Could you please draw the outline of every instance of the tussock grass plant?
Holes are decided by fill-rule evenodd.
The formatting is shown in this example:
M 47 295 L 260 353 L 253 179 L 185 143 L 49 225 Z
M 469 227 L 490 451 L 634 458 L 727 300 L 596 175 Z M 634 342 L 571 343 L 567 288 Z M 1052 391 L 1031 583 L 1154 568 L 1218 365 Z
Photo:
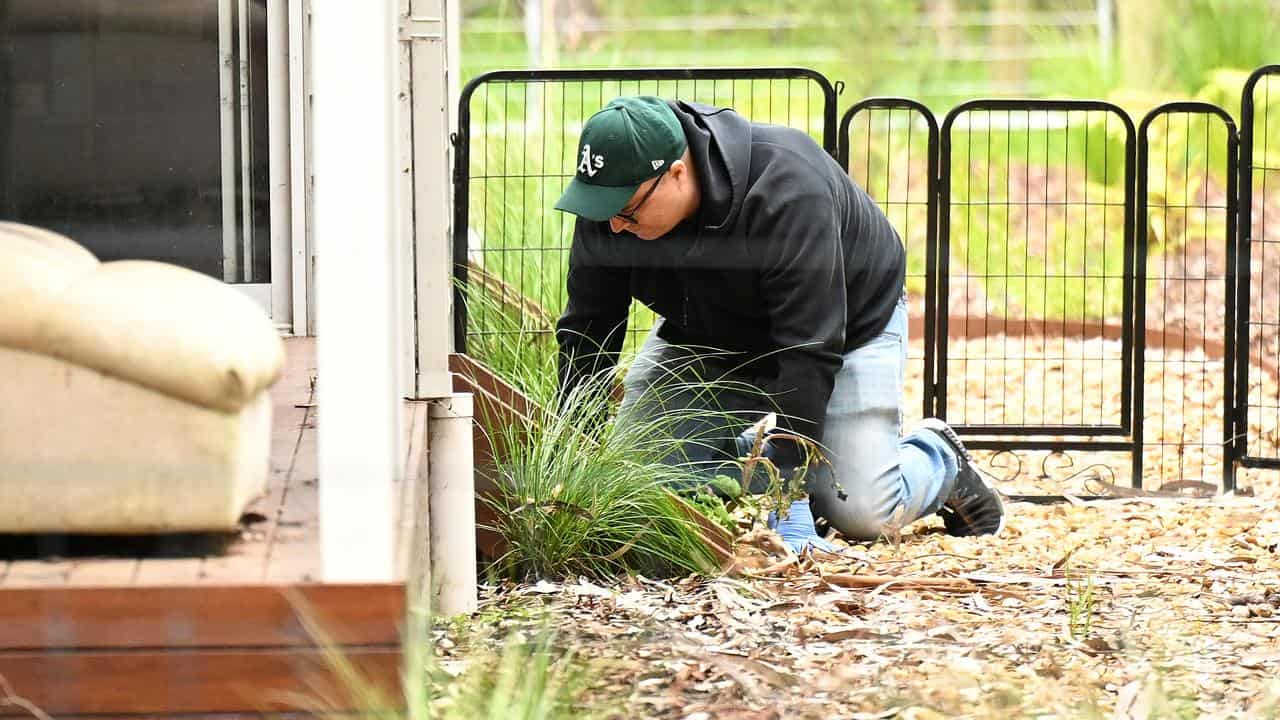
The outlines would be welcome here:
M 496 431 L 509 435 L 503 441 L 509 452 L 495 467 L 500 492 L 487 498 L 498 518 L 495 529 L 509 542 L 510 550 L 494 564 L 497 574 L 517 578 L 583 575 L 599 578 L 633 572 L 658 577 L 715 570 L 714 556 L 691 519 L 683 511 L 669 490 L 693 488 L 706 482 L 705 470 L 696 463 L 672 462 L 674 428 L 695 412 L 677 409 L 644 417 L 632 416 L 621 421 L 612 414 L 613 371 L 594 374 L 564 396 L 556 412 Z
M 500 276 L 505 288 L 496 292 L 477 281 L 461 285 L 468 313 L 467 354 L 480 361 L 535 403 L 545 407 L 554 406 L 558 387 L 557 365 L 558 351 L 553 327 L 530 314 L 521 303 L 529 297 L 517 286 L 505 285 L 507 276 Z M 623 370 L 655 319 L 652 312 L 637 301 L 630 312 L 619 372 Z M 558 299 L 555 306 L 543 306 L 543 313 L 560 313 L 564 299 Z M 500 277 L 491 271 L 491 277 Z
M 493 566 L 497 575 L 520 578 L 584 575 L 601 578 L 629 572 L 659 577 L 718 570 L 711 548 L 674 493 L 691 496 L 694 506 L 732 532 L 738 528 L 731 511 L 743 507 L 752 527 L 763 525 L 764 515 L 774 510 L 784 517 L 792 501 L 805 496 L 805 476 L 826 461 L 817 444 L 799 435 L 772 431 L 773 413 L 756 424 L 756 442 L 744 458 L 697 461 L 709 446 L 717 448 L 745 428 L 741 414 L 713 409 L 720 392 L 758 393 L 745 384 L 725 379 L 687 381 L 700 358 L 677 360 L 659 371 L 672 379 L 652 383 L 629 408 L 613 416 L 613 373 L 609 371 L 592 376 L 562 397 L 557 411 L 502 430 L 507 454 L 495 467 L 500 492 L 487 498 L 497 517 L 495 528 L 511 547 Z M 786 477 L 763 453 L 765 433 L 772 439 L 796 441 L 802 449 L 802 463 Z

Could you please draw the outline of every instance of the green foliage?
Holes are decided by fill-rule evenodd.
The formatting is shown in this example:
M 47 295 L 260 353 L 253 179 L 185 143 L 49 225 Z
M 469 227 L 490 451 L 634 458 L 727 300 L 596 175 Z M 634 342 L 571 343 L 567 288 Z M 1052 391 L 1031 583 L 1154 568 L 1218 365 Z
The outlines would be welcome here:
M 476 652 L 467 657 L 465 670 L 456 677 L 435 666 L 429 666 L 421 682 L 426 688 L 422 711 L 412 713 L 415 717 L 436 720 L 557 720 L 584 717 L 576 702 L 587 686 L 587 673 L 572 651 L 557 649 L 552 631 L 544 628 L 532 638 L 511 637 L 501 644 L 501 650 Z
M 724 496 L 732 500 L 741 497 L 743 493 L 743 489 L 739 481 L 724 475 L 717 475 L 711 480 L 710 484 L 718 492 Z
M 1197 92 L 1209 79 L 1212 72 L 1221 68 L 1251 69 L 1277 60 L 1273 36 L 1280 23 L 1280 15 L 1275 4 L 1267 0 L 1166 0 L 1166 8 L 1159 18 L 1164 30 L 1157 35 L 1162 69 L 1172 77 L 1174 87 L 1188 93 Z
M 338 687 L 314 686 L 311 695 L 281 698 L 309 715 L 333 720 L 352 717 L 346 709 L 353 706 L 363 708 L 360 717 L 393 720 L 564 720 L 593 716 L 579 701 L 588 686 L 586 668 L 573 651 L 556 646 L 556 636 L 546 623 L 529 639 L 517 633 L 502 639 L 477 639 L 462 659 L 462 672 L 447 671 L 432 647 L 433 619 L 424 608 L 412 608 L 404 645 L 404 698 L 396 700 L 378 689 L 335 644 L 306 608 L 295 606 L 309 634 L 322 649 L 324 661 L 336 679 Z
M 601 578 L 624 573 L 639 573 L 654 577 L 713 571 L 716 563 L 693 522 L 684 515 L 668 489 L 698 484 L 696 467 L 665 462 L 671 452 L 671 428 L 685 419 L 680 411 L 621 422 L 611 416 L 614 378 L 610 371 L 588 379 L 565 395 L 557 411 L 515 427 L 499 429 L 507 452 L 494 469 L 500 492 L 488 498 L 498 518 L 494 529 L 506 539 L 511 549 L 494 564 L 499 574 L 517 578 L 585 576 Z
M 846 96 L 911 95 L 941 108 L 967 96 L 1060 93 L 1058 82 L 1066 75 L 1079 75 L 1090 66 L 1079 57 L 1097 55 L 1092 38 L 1078 36 L 1079 30 L 1054 26 L 1018 29 L 1021 46 L 1035 48 L 1030 60 L 994 61 L 980 51 L 993 45 L 992 29 L 983 23 L 948 21 L 935 2 L 876 0 L 839 0 L 819 4 L 785 0 L 728 0 L 724 2 L 659 0 L 638 6 L 616 0 L 595 3 L 600 21 L 632 30 L 574 32 L 567 21 L 554 62 L 561 67 L 808 66 L 848 85 Z M 507 1 L 494 3 L 468 3 L 463 12 L 463 81 L 490 69 L 530 66 L 531 58 L 522 32 L 522 6 Z M 671 24 L 682 18 L 728 18 L 741 21 L 728 28 L 704 29 L 695 23 Z M 1024 80 L 1027 90 L 1009 88 L 1007 74 Z M 1097 88 L 1097 81 L 1090 79 L 1076 85 Z M 961 7 L 961 15 L 976 11 Z M 943 31 L 934 22 L 945 22 Z
M 749 511 L 752 527 L 761 526 L 767 513 L 776 512 L 779 518 L 785 519 L 793 502 L 807 497 L 807 487 L 806 483 L 809 473 L 828 461 L 815 442 L 808 438 L 785 432 L 773 432 L 774 415 L 770 414 L 758 427 L 754 444 L 745 458 L 741 458 L 741 491 L 736 502 L 745 506 Z M 784 477 L 780 469 L 768 458 L 763 456 L 766 433 L 771 440 L 792 441 L 798 445 L 802 453 L 801 464 Z M 759 487 L 764 489 L 755 493 L 747 493 L 748 488 Z M 755 483 L 754 478 L 758 475 L 764 477 L 764 483 Z
M 952 265 L 989 298 L 1031 319 L 1114 319 L 1121 311 L 1123 212 L 1113 205 L 1123 200 L 1124 126 L 1108 113 L 1073 114 L 1069 127 L 1025 132 L 957 128 L 953 146 L 952 198 L 959 202 L 951 214 Z M 926 100 L 940 117 L 955 99 L 1002 93 L 992 88 L 992 60 L 939 62 L 944 46 L 983 47 L 994 31 L 981 25 L 929 29 L 933 5 L 921 2 L 839 2 L 820 6 L 787 0 L 732 0 L 720 3 L 657 1 L 627 22 L 660 23 L 673 17 L 739 18 L 742 28 L 717 32 L 678 27 L 656 32 L 601 32 L 559 58 L 562 66 L 806 65 L 849 84 L 840 104 L 871 94 L 904 94 Z M 543 86 L 497 85 L 476 96 L 472 108 L 477 137 L 473 144 L 471 202 L 474 243 L 486 269 L 554 316 L 563 307 L 566 258 L 574 221 L 551 208 L 573 170 L 573 144 L 582 121 L 615 94 L 650 92 L 736 107 L 756 120 L 805 125 L 817 136 L 819 100 L 784 82 L 593 83 Z M 1153 37 L 1152 67 L 1138 73 L 1147 91 L 1116 90 L 1121 73 L 1084 39 L 1051 25 L 1016 28 L 1038 51 L 1024 69 L 1029 95 L 1109 97 L 1129 110 L 1136 122 L 1151 107 L 1173 98 L 1165 87 L 1220 104 L 1236 115 L 1246 70 L 1271 60 L 1268 31 L 1277 25 L 1274 5 L 1264 0 L 1162 0 L 1142 32 Z M 1224 188 L 1225 131 L 1212 122 L 1153 124 L 1147 239 L 1155 253 L 1172 251 L 1187 243 L 1218 242 L 1226 231 L 1223 214 L 1175 207 L 1202 203 Z M 907 290 L 924 294 L 924 138 L 918 126 L 884 143 L 857 136 L 851 138 L 853 174 L 886 209 L 908 246 Z M 463 24 L 466 74 L 528 62 L 520 32 L 494 32 L 493 20 L 519 21 L 519 4 L 499 1 L 467 12 L 467 18 L 489 26 Z M 1280 94 L 1264 83 L 1257 94 L 1259 133 L 1280 138 Z M 518 339 L 539 338 L 540 358 L 551 356 L 549 324 L 515 314 L 503 321 L 519 327 Z M 633 351 L 654 319 L 636 302 L 630 320 L 626 348 Z M 1055 185 L 1051 198 L 1019 199 L 1016 185 L 1029 178 Z M 1257 164 L 1280 165 L 1280 142 L 1255 147 Z M 597 5 L 604 20 L 619 20 L 635 10 L 619 2 Z M 1004 117 L 1034 125 L 1046 117 Z M 485 333 L 485 317 L 472 327 Z M 759 20 L 778 17 L 776 28 Z
M 1033 57 L 1028 62 L 1028 77 L 1037 81 L 1038 96 L 1089 99 L 1106 97 L 1118 83 L 1119 77 L 1113 58 L 1109 60 L 1100 50 L 1096 52 L 1079 52 L 1073 57 Z M 1028 26 L 1025 30 L 1036 47 L 1050 48 L 1061 47 L 1065 41 L 1060 28 Z
M 554 402 L 557 386 L 557 352 L 552 332 L 549 328 L 538 327 L 534 318 L 520 311 L 516 298 L 511 298 L 504 305 L 503 298 L 487 291 L 481 284 L 473 279 L 465 288 L 464 296 L 467 306 L 469 330 L 467 349 L 469 355 L 479 360 L 514 387 L 535 402 L 542 403 Z
M 732 534 L 737 532 L 737 523 L 721 498 L 709 489 L 699 489 L 686 499 L 701 513 Z M 729 485 L 736 487 L 736 483 L 729 481 Z M 728 479 L 719 475 L 717 479 L 721 478 Z
M 951 168 L 950 253 L 951 283 L 958 285 L 977 284 L 993 304 L 1015 317 L 1058 319 L 1102 318 L 1116 316 L 1123 307 L 1123 285 L 1116 280 L 1124 271 L 1124 144 L 1119 122 L 1107 122 L 1100 113 L 1071 113 L 1064 128 L 1049 127 L 1050 118 L 1042 114 L 998 114 L 979 111 L 956 129 Z M 1030 130 L 986 126 L 1020 121 Z
M 1097 604 L 1093 577 L 1090 573 L 1085 575 L 1069 575 L 1065 586 L 1068 611 L 1068 630 L 1072 639 L 1080 643 L 1090 638 Z

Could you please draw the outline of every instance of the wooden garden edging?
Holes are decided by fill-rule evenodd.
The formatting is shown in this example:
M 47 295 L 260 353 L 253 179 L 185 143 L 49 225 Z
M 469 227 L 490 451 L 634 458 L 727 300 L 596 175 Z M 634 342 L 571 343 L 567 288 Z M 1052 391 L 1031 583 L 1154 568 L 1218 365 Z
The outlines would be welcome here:
M 320 642 L 307 628 L 313 623 L 328 637 L 329 650 L 340 653 L 398 708 L 403 702 L 400 690 L 401 626 L 405 613 L 404 585 L 397 583 L 357 585 L 225 586 L 7 589 L 0 596 L 4 620 L 0 628 L 0 716 L 31 716 L 22 707 L 2 702 L 9 692 L 54 717 L 282 712 L 306 711 L 299 703 L 326 693 L 347 710 L 357 702 L 330 669 Z

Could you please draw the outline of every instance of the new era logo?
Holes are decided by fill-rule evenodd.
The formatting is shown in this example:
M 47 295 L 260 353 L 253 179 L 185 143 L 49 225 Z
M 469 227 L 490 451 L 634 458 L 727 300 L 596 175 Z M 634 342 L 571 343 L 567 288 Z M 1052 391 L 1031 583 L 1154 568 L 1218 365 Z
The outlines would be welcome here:
M 655 170 L 661 168 L 665 164 L 664 160 L 658 159 L 660 160 L 652 160 L 651 163 L 653 169 Z

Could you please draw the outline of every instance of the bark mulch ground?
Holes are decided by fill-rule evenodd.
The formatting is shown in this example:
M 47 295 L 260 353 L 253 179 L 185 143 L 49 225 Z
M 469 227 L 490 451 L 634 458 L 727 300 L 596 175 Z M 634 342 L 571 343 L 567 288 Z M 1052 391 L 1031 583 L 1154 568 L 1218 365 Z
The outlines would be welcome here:
M 739 567 L 725 577 L 668 582 L 634 577 L 605 585 L 584 580 L 484 588 L 480 624 L 501 630 L 531 627 L 545 614 L 560 637 L 591 669 L 590 701 L 613 717 L 697 718 L 1168 717 L 1276 717 L 1280 703 L 1280 517 L 1275 513 L 1280 487 L 1274 473 L 1251 482 L 1252 495 L 1201 499 L 1135 498 L 1042 505 L 1013 503 L 1006 532 L 998 538 L 951 538 L 935 519 L 914 525 L 880 543 L 847 545 L 842 555 L 788 556 L 768 531 L 747 534 L 739 543 Z
M 737 568 L 722 577 L 662 581 L 636 577 L 603 584 L 582 579 L 484 587 L 481 611 L 462 634 L 441 632 L 444 661 L 461 665 L 473 644 L 550 622 L 559 639 L 588 669 L 588 702 L 608 717 L 705 719 L 1011 717 L 1279 717 L 1280 702 L 1280 471 L 1243 471 L 1237 493 L 1215 493 L 1221 467 L 1211 447 L 1222 426 L 1214 413 L 1196 411 L 1153 429 L 1144 495 L 1132 496 L 1122 457 L 981 455 L 987 470 L 1007 495 L 1064 495 L 1056 503 L 1009 502 L 1009 526 L 996 538 L 951 538 L 936 517 L 912 524 L 877 543 L 845 545 L 841 555 L 789 556 L 769 531 L 748 531 L 739 539 Z M 1173 351 L 1158 364 L 1170 396 L 1214 407 L 1220 388 L 1212 383 L 1216 368 Z M 1087 392 L 1068 395 L 1068 403 L 1092 403 Z M 1259 392 L 1278 393 L 1269 378 Z M 1158 453 L 1178 458 L 1182 465 L 1161 461 Z M 1088 495 L 1116 495 L 1106 500 L 1081 500 Z M 1015 377 L 1012 392 L 1028 383 Z M 1254 433 L 1278 431 L 1268 424 Z

